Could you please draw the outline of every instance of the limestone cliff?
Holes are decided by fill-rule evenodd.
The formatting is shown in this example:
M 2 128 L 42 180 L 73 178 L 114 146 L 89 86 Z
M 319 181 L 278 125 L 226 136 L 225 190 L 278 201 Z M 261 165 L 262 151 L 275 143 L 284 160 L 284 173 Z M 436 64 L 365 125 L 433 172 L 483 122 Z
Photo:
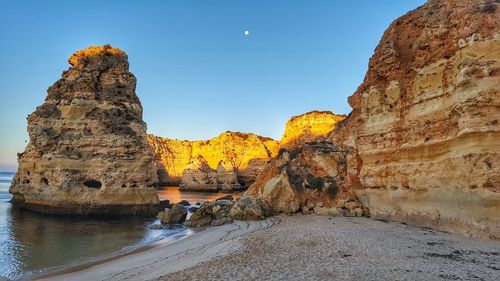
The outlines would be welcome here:
M 238 181 L 236 171 L 225 169 L 221 162 L 217 165 L 216 171 L 209 166 L 207 161 L 200 155 L 196 158 L 187 163 L 186 167 L 183 172 L 180 185 L 181 189 L 201 191 L 221 191 L 228 192 L 240 189 L 241 187 Z
M 293 116 L 286 124 L 284 133 L 280 142 L 280 148 L 289 148 L 297 147 L 307 142 L 317 140 L 324 137 L 333 130 L 338 123 L 345 119 L 346 115 L 336 115 L 329 111 L 313 111 L 297 116 Z
M 217 170 L 219 163 L 227 170 L 235 170 L 243 173 L 249 166 L 249 164 L 256 163 L 256 160 L 262 160 L 267 161 L 277 154 L 279 143 L 275 140 L 248 133 L 230 132 L 225 132 L 218 136 L 209 140 L 193 141 L 169 139 L 148 135 L 148 141 L 153 148 L 155 155 L 159 162 L 163 164 L 165 177 L 161 180 L 164 182 L 179 183 L 182 174 L 190 162 L 201 155 L 211 169 Z
M 277 155 L 279 148 L 291 149 L 307 142 L 324 138 L 346 116 L 336 115 L 327 111 L 312 111 L 292 118 L 288 121 L 281 141 L 279 141 L 249 133 L 227 132 L 209 140 L 196 141 L 178 140 L 159 137 L 152 135 L 148 135 L 148 141 L 153 148 L 159 169 L 160 181 L 164 183 L 178 184 L 189 163 L 201 156 L 205 159 L 211 169 L 217 170 L 219 162 L 226 171 L 236 170 L 239 182 L 245 186 L 249 186 L 271 158 Z
M 158 181 L 153 163 L 153 153 L 146 140 L 146 125 L 142 120 L 142 107 L 135 93 L 136 79 L 129 71 L 127 56 L 123 51 L 106 45 L 101 47 L 94 46 L 77 52 L 68 59 L 72 67 L 62 73 L 62 78 L 49 88 L 46 100 L 28 118 L 28 132 L 31 139 L 24 152 L 18 156 L 19 167 L 10 189 L 15 204 L 26 208 L 49 213 L 76 214 L 154 214 L 159 200 L 156 192 L 151 186 Z
M 500 16 L 499 1 L 465 0 L 431 0 L 421 7 L 396 20 L 384 34 L 369 63 L 369 68 L 363 83 L 348 100 L 354 111 L 330 136 L 330 140 L 357 150 L 362 165 L 350 168 L 349 174 L 358 177 L 360 182 L 358 196 L 373 218 L 389 219 L 433 227 L 450 231 L 500 238 Z

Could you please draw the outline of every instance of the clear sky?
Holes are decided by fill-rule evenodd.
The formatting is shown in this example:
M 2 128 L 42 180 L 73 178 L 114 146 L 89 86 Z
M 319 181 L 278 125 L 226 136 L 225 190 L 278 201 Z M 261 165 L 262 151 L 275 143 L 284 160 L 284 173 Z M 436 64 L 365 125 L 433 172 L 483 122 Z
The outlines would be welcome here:
M 160 1 L 91 0 L 81 1 L 14 1 L 0 0 L 0 170 L 13 169 L 17 153 L 22 151 L 28 139 L 26 131 L 26 116 L 45 100 L 47 88 L 60 78 L 61 72 L 69 67 L 67 59 L 73 52 L 91 45 L 110 44 L 127 52 L 129 56 L 130 68 L 138 80 L 137 93 L 144 107 L 144 117 L 150 133 L 170 138 L 189 139 L 208 139 L 228 130 L 250 132 L 279 139 L 289 118 L 315 109 L 347 114 L 351 110 L 346 100 L 361 82 L 367 69 L 368 60 L 384 31 L 394 19 L 423 4 L 425 0 L 371 0 L 343 1 L 290 0 Z M 251 32 L 247 37 L 244 33 L 245 29 Z

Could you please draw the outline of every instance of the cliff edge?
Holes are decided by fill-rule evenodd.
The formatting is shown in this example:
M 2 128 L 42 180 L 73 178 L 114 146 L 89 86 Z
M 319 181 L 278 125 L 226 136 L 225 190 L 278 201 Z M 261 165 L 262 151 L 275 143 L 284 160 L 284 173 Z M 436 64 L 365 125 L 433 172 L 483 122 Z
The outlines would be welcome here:
M 77 52 L 68 59 L 72 67 L 62 73 L 62 78 L 49 88 L 47 97 L 44 103 L 28 116 L 28 132 L 31 139 L 24 152 L 18 155 L 19 168 L 9 190 L 13 195 L 13 201 L 15 205 L 41 212 L 63 214 L 109 214 L 118 215 L 141 214 L 156 214 L 159 199 L 153 186 L 158 180 L 153 162 L 153 153 L 146 139 L 146 125 L 142 120 L 142 106 L 135 93 L 136 79 L 130 72 L 126 54 L 122 50 L 106 46 L 93 46 Z

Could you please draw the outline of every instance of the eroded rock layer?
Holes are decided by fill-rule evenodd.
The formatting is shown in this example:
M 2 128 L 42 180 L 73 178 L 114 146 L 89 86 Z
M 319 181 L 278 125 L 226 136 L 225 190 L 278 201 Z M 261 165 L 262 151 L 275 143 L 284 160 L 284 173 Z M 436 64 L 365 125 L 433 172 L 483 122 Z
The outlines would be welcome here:
M 287 122 L 282 139 L 279 141 L 249 133 L 227 132 L 209 140 L 196 141 L 178 140 L 158 137 L 153 135 L 148 135 L 148 140 L 154 150 L 156 162 L 158 163 L 160 180 L 165 183 L 177 184 L 181 182 L 184 171 L 188 168 L 190 161 L 196 161 L 200 155 L 212 170 L 218 170 L 219 164 L 227 171 L 237 170 L 238 181 L 244 186 L 250 186 L 269 160 L 277 154 L 279 149 L 292 149 L 309 141 L 313 141 L 326 136 L 346 116 L 342 115 L 336 115 L 328 111 L 312 111 L 292 118 Z M 190 181 L 184 186 L 190 186 L 197 181 Z M 195 169 L 191 169 L 188 173 L 192 175 Z M 195 179 L 202 175 L 197 173 Z M 188 179 L 193 177 L 184 177 Z
M 354 166 L 350 173 L 357 174 L 362 188 L 357 193 L 365 207 L 369 208 L 371 217 L 395 220 L 457 232 L 500 238 L 500 10 L 498 1 L 464 0 L 432 0 L 421 7 L 396 20 L 386 31 L 369 63 L 369 69 L 363 83 L 348 100 L 354 111 L 329 137 L 338 144 L 355 148 L 362 164 L 357 170 Z
M 46 100 L 28 118 L 28 132 L 31 139 L 24 152 L 18 156 L 19 167 L 10 189 L 15 203 L 23 207 L 43 212 L 67 214 L 156 214 L 158 201 L 156 190 L 150 187 L 157 182 L 156 171 L 153 162 L 153 153 L 146 140 L 146 125 L 142 120 L 142 107 L 135 93 L 136 79 L 129 71 L 127 56 L 123 51 L 106 45 L 101 47 L 94 46 L 76 53 L 69 58 L 71 68 L 63 73 L 62 78 L 49 88 Z
M 162 164 L 163 171 L 159 171 L 163 176 L 160 180 L 165 183 L 179 184 L 184 171 L 190 166 L 190 161 L 197 160 L 200 155 L 207 164 L 210 169 L 216 171 L 220 163 L 225 170 L 243 172 L 251 165 L 251 169 L 258 169 L 262 168 L 254 166 L 262 162 L 256 160 L 262 160 L 266 162 L 277 154 L 279 143 L 275 140 L 248 133 L 230 132 L 226 132 L 210 140 L 194 141 L 169 139 L 148 135 L 148 141 L 153 148 L 157 161 Z

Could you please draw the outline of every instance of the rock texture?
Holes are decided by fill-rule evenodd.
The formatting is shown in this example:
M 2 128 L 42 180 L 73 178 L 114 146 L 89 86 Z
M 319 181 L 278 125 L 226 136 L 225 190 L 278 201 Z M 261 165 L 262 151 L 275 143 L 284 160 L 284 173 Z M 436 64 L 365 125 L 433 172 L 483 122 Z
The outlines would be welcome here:
M 325 137 L 328 134 L 335 128 L 337 124 L 347 117 L 344 115 L 336 115 L 329 111 L 312 111 L 301 115 L 294 116 L 287 122 L 284 133 L 280 142 L 280 148 L 292 149 L 308 142 L 318 140 Z
M 161 221 L 162 222 L 168 224 L 176 224 L 183 223 L 186 219 L 188 212 L 183 204 L 176 204 L 169 208 L 165 208 L 164 211 L 159 212 L 157 216 Z
M 369 63 L 369 68 L 363 83 L 348 100 L 353 109 L 349 117 L 330 135 L 330 139 L 340 145 L 352 147 L 357 153 L 362 165 L 350 168 L 349 174 L 358 176 L 362 189 L 356 193 L 373 218 L 389 219 L 474 235 L 500 238 L 500 18 L 499 1 L 465 0 L 431 0 L 421 7 L 396 20 L 386 31 Z
M 161 182 L 168 184 L 179 184 L 184 178 L 182 174 L 186 171 L 189 175 L 186 179 L 192 178 L 194 172 L 194 178 L 201 176 L 197 168 L 192 169 L 192 162 L 197 161 L 199 156 L 203 157 L 211 170 L 220 170 L 221 166 L 226 171 L 229 178 L 233 176 L 231 171 L 236 170 L 238 181 L 244 188 L 250 186 L 255 180 L 256 176 L 260 173 L 271 158 L 277 155 L 280 148 L 291 149 L 307 142 L 316 140 L 327 135 L 346 116 L 336 115 L 327 111 L 312 111 L 292 118 L 288 121 L 281 141 L 279 141 L 249 133 L 227 132 L 209 140 L 195 141 L 183 141 L 148 135 L 148 141 L 153 148 Z M 185 187 L 195 188 L 193 180 L 188 183 L 183 183 Z
M 210 168 L 216 171 L 220 163 L 227 171 L 237 170 L 235 171 L 244 172 L 250 163 L 254 163 L 253 170 L 260 168 L 254 165 L 260 160 L 265 162 L 277 154 L 279 143 L 274 140 L 253 134 L 234 132 L 225 132 L 217 137 L 207 140 L 198 141 L 176 140 L 148 135 L 148 141 L 153 148 L 157 161 L 162 164 L 163 168 L 160 168 L 160 172 L 163 176 L 161 180 L 165 183 L 176 184 L 180 183 L 183 172 L 187 169 L 191 161 L 197 160 L 199 156 L 203 157 Z
M 355 195 L 351 189 L 353 179 L 348 176 L 347 170 L 348 164 L 355 165 L 357 160 L 352 158 L 352 153 L 347 149 L 340 148 L 328 142 L 311 142 L 290 151 L 282 150 L 276 158 L 272 159 L 265 169 L 257 178 L 255 182 L 244 195 L 256 196 L 264 200 L 274 212 L 296 213 L 300 211 L 306 213 L 313 211 L 315 207 L 320 208 L 334 208 L 338 214 L 356 215 L 354 209 L 360 209 L 360 205 L 356 205 Z M 354 202 L 349 205 L 345 207 L 345 202 Z M 362 215 L 362 210 L 358 210 L 358 214 Z
M 156 214 L 159 201 L 156 192 L 151 186 L 158 181 L 153 161 L 153 154 L 146 140 L 146 125 L 142 120 L 142 107 L 135 93 L 136 79 L 128 69 L 127 55 L 122 51 L 107 45 L 100 47 L 91 47 L 77 52 L 68 59 L 72 67 L 63 73 L 62 78 L 49 88 L 46 100 L 28 118 L 28 132 L 31 139 L 24 152 L 18 156 L 19 168 L 10 188 L 15 204 L 34 210 L 51 213 L 74 214 Z
M 212 169 L 208 164 L 208 163 L 202 156 L 198 156 L 198 158 L 189 162 L 186 167 L 182 176 L 180 185 L 181 189 L 185 190 L 208 191 L 222 191 L 227 192 L 241 189 L 241 185 L 239 184 L 236 172 L 232 170 L 226 170 L 220 161 L 217 167 L 217 170 Z
M 232 222 L 232 220 L 228 215 L 230 210 L 234 204 L 234 200 L 218 200 L 210 202 L 206 202 L 201 205 L 184 224 L 189 227 L 217 226 Z
M 206 202 L 196 209 L 188 221 L 185 222 L 185 225 L 191 227 L 218 226 L 233 222 L 233 220 L 243 220 L 247 221 L 254 220 L 262 220 L 272 215 L 272 211 L 262 199 L 252 196 L 245 196 L 234 200 L 230 197 L 223 197 L 211 202 Z

